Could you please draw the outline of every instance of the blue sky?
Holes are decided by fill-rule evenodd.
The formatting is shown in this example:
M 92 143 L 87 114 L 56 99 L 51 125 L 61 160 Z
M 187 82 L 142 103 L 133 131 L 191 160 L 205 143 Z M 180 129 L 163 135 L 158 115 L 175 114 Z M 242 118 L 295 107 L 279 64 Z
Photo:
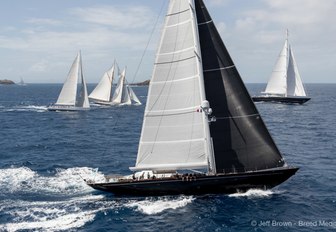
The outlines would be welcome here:
M 0 79 L 10 79 L 14 81 L 19 81 L 21 76 L 26 82 L 35 83 L 63 83 L 71 65 L 79 49 L 82 51 L 84 75 L 88 83 L 96 83 L 104 73 L 112 64 L 115 58 L 121 67 L 127 66 L 127 78 L 130 83 L 133 79 L 140 81 L 150 78 L 160 31 L 168 0 L 79 0 L 75 1 L 63 0 L 12 0 L 0 2 Z M 204 0 L 229 51 L 244 81 L 248 83 L 265 83 L 268 79 L 284 42 L 286 28 L 289 28 L 289 40 L 293 48 L 302 78 L 307 83 L 335 83 L 336 51 L 336 1 L 329 0 Z M 152 40 L 141 65 L 138 74 L 134 75 L 162 5 L 164 9 L 154 33 Z

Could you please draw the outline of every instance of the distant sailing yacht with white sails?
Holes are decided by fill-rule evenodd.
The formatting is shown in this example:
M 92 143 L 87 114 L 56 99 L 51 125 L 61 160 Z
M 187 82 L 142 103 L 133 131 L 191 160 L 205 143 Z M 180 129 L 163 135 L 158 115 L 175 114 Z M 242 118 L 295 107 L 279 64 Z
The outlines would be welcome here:
M 116 64 L 115 65 L 115 61 L 113 65 L 108 71 L 106 71 L 100 81 L 95 88 L 91 93 L 88 98 L 94 102 L 94 103 L 104 105 L 111 105 L 112 101 L 112 89 L 114 77 L 114 72 Z
M 116 62 L 114 65 L 105 73 L 100 81 L 96 87 L 89 96 L 89 99 L 93 101 L 94 103 L 102 105 L 130 105 L 134 104 L 137 105 L 141 105 L 140 101 L 132 89 L 127 82 L 126 77 L 126 67 L 120 75 L 118 83 L 112 96 L 112 91 Z
M 311 99 L 307 95 L 302 81 L 299 72 L 294 56 L 291 46 L 288 41 L 288 29 L 285 43 L 281 51 L 272 73 L 265 90 L 261 96 L 256 96 L 252 98 L 255 102 L 266 101 L 288 103 L 297 103 L 302 104 L 306 102 Z
M 130 86 L 127 82 L 126 77 L 126 68 L 124 68 L 124 69 L 120 75 L 120 77 L 113 96 L 112 100 L 112 104 L 115 105 L 133 105 L 131 104 L 141 105 L 141 103 L 140 101 Z
M 229 193 L 240 191 L 245 191 L 251 188 L 271 188 L 282 183 L 296 173 L 298 168 L 288 166 L 274 142 L 248 92 L 202 0 L 170 0 L 160 41 L 150 84 L 135 166 L 129 168 L 135 173 L 125 176 L 107 176 L 105 181 L 86 180 L 87 184 L 96 189 L 123 195 L 141 195 L 194 194 Z
M 27 85 L 24 81 L 22 77 L 20 78 L 20 82 L 17 84 L 21 86 L 26 86 Z
M 74 61 L 71 67 L 66 80 L 63 85 L 61 92 L 56 103 L 48 107 L 48 110 L 53 111 L 79 111 L 86 110 L 90 109 L 90 107 L 86 85 L 82 70 L 82 64 L 81 53 L 79 52 Z M 80 86 L 77 85 L 80 80 Z

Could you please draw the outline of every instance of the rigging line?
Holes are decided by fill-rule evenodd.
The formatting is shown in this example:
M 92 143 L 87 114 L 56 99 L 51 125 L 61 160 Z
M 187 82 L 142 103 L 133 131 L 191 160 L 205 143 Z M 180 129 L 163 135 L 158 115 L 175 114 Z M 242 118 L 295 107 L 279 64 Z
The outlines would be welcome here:
M 148 41 L 147 42 L 147 43 L 143 52 L 139 63 L 135 73 L 133 79 L 131 83 L 135 83 L 134 82 L 138 73 L 144 57 L 150 43 L 150 42 L 152 39 L 154 32 L 159 20 L 163 10 L 164 6 L 166 2 L 167 1 L 163 1 L 161 7 L 159 14 L 157 16 L 155 23 L 153 27 Z

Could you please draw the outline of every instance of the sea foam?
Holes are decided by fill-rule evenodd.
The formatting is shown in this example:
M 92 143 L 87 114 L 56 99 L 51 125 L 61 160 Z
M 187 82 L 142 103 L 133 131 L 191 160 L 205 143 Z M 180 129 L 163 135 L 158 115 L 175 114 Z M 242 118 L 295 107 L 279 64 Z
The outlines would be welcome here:
M 253 189 L 249 189 L 249 190 L 245 192 L 240 192 L 227 195 L 230 197 L 235 197 L 240 198 L 238 197 L 251 198 L 261 198 L 270 197 L 274 194 L 278 194 L 279 192 L 271 190 Z
M 125 206 L 131 208 L 135 208 L 136 210 L 148 215 L 157 214 L 169 209 L 175 209 L 183 207 L 190 203 L 194 200 L 194 198 L 190 196 L 181 196 L 175 199 L 166 197 L 162 198 L 154 198 L 138 201 L 132 201 L 126 204 Z

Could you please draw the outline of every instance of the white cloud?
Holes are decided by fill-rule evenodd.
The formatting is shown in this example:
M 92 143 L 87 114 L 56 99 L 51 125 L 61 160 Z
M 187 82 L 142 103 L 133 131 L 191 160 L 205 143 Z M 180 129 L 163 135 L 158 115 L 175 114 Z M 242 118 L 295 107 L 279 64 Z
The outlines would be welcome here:
M 44 72 L 48 70 L 48 62 L 45 60 L 41 61 L 38 61 L 40 62 L 34 64 L 30 67 L 29 71 L 34 72 Z
M 58 26 L 62 24 L 63 23 L 59 20 L 52 19 L 46 18 L 31 18 L 25 21 L 27 22 L 27 23 L 36 25 L 51 26 Z
M 123 30 L 139 28 L 145 28 L 152 25 L 153 13 L 149 8 L 141 6 L 129 6 L 125 7 L 105 6 L 98 6 L 100 7 L 80 8 L 76 8 L 71 10 L 70 12 L 81 20 L 86 22 L 104 25 L 112 26 L 116 29 L 123 29 Z
M 15 56 L 21 53 L 21 58 L 16 60 L 16 65 L 20 65 L 24 71 L 26 76 L 31 75 L 43 82 L 59 82 L 63 81 L 63 77 L 77 51 L 82 48 L 84 69 L 88 76 L 88 82 L 96 82 L 97 75 L 110 66 L 115 58 L 119 61 L 121 66 L 128 64 L 130 76 L 138 63 L 141 55 L 149 37 L 150 32 L 153 27 L 153 20 L 156 16 L 149 8 L 133 6 L 129 8 L 125 7 L 120 8 L 108 6 L 67 9 L 68 14 L 59 19 L 33 17 L 25 20 L 22 25 L 23 27 L 11 27 L 10 32 L 0 35 L 0 48 L 3 48 L 5 52 L 8 51 L 8 57 Z M 7 74 L 14 70 L 6 67 Z M 154 48 L 151 45 L 150 50 Z
M 209 6 L 224 6 L 228 5 L 231 1 L 232 0 L 207 0 L 209 1 L 204 4 L 207 4 L 208 2 Z

